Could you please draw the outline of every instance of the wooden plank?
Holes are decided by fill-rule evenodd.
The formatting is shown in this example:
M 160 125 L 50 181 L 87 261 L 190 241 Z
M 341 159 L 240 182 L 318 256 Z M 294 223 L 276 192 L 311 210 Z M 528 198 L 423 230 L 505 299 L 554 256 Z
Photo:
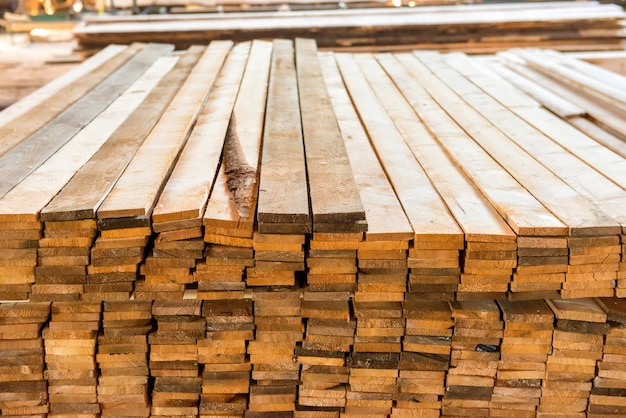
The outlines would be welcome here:
M 201 218 L 219 165 L 225 138 L 234 103 L 238 93 L 240 80 L 244 70 L 250 47 L 250 43 L 242 43 L 233 48 L 224 64 L 224 68 L 216 80 L 216 87 L 212 90 L 184 147 L 169 178 L 162 191 L 152 215 L 152 223 Z
M 306 230 L 303 232 L 310 232 L 310 220 L 304 149 L 297 92 L 297 83 L 292 41 L 274 40 L 263 142 L 257 218 L 260 223 L 285 223 L 288 230 L 290 223 L 301 224 Z
M 588 136 L 592 138 L 597 142 L 624 158 L 626 158 L 626 142 L 615 135 L 603 129 L 586 118 L 580 117 L 568 119 L 568 122 Z
M 188 137 L 190 129 L 197 117 L 215 80 L 224 60 L 232 45 L 228 40 L 209 45 L 177 94 L 172 100 L 166 112 L 146 139 L 97 211 L 98 219 L 137 217 L 149 217 L 152 211 L 165 180 L 171 172 L 174 161 Z M 176 131 L 175 140 L 171 137 Z M 198 85 L 205 86 L 199 90 Z
M 306 164 L 309 181 L 309 191 L 314 231 L 321 230 L 316 225 L 323 223 L 331 224 L 343 222 L 365 221 L 365 214 L 358 192 L 334 111 L 326 90 L 317 52 L 317 48 L 314 40 L 301 38 L 296 40 L 296 65 L 304 142 L 306 150 Z
M 2 167 L 3 179 L 0 185 L 0 195 L 4 195 L 35 170 L 101 112 L 152 65 L 155 60 L 171 51 L 172 45 L 152 45 L 146 47 L 132 58 L 116 72 L 64 111 L 51 123 L 47 125 L 14 147 L 0 158 L 0 167 Z

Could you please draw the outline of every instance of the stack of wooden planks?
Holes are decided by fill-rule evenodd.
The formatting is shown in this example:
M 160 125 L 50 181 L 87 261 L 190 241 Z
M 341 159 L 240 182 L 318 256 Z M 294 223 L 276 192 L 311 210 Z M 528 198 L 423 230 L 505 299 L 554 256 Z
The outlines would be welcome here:
M 18 416 L 22 415 L 43 416 L 48 412 L 47 378 L 44 374 L 45 363 L 44 358 L 44 343 L 41 331 L 43 324 L 48 321 L 50 314 L 50 303 L 42 302 L 25 303 L 0 303 L 0 327 L 1 331 L 0 346 L 0 410 L 3 416 Z
M 295 349 L 305 327 L 296 301 L 303 300 L 301 292 L 284 290 L 259 292 L 259 297 L 237 301 L 168 301 L 82 302 L 24 303 L 6 302 L 0 303 L 2 360 L 0 405 L 5 416 L 99 416 L 143 417 L 152 416 L 312 416 L 337 417 L 344 415 L 539 417 L 585 416 L 598 417 L 623 416 L 624 301 L 618 298 L 593 298 L 514 301 L 500 300 L 445 302 L 425 302 L 406 308 L 407 330 L 402 352 L 351 352 L 343 357 L 315 356 L 311 351 Z M 419 334 L 440 334 L 438 345 L 412 338 Z M 267 329 L 278 322 L 281 330 Z
M 148 334 L 152 329 L 152 301 L 114 301 L 103 303 L 102 326 L 101 332 L 98 337 L 98 348 L 96 358 L 99 370 L 98 385 L 97 391 L 102 417 L 124 416 L 129 417 L 150 417 L 150 403 L 148 357 Z
M 179 52 L 164 44 L 111 46 L 93 57 L 58 91 L 51 87 L 0 114 L 0 131 L 5 136 L 0 155 L 0 295 L 23 303 L 0 303 L 0 385 L 7 381 L 0 403 L 3 415 L 160 416 L 338 418 L 342 416 L 558 416 L 563 397 L 571 400 L 566 409 L 571 415 L 623 413 L 623 290 L 625 267 L 626 152 L 619 133 L 589 113 L 570 118 L 556 112 L 554 95 L 527 95 L 519 89 L 532 84 L 504 76 L 533 62 L 577 69 L 593 82 L 593 102 L 613 111 L 613 127 L 624 121 L 622 92 L 603 83 L 608 74 L 555 52 L 516 50 L 500 56 L 482 57 L 421 51 L 383 54 L 318 52 L 314 40 L 237 42 L 218 41 Z M 575 119 L 613 136 L 611 141 L 569 124 Z M 571 83 L 560 90 L 583 94 L 587 85 Z M 625 77 L 611 74 L 611 84 L 626 86 Z M 582 80 L 570 70 L 561 77 Z
M 282 13 L 261 12 L 249 13 L 214 13 L 183 15 L 140 16 L 85 19 L 83 23 L 75 28 L 74 35 L 82 49 L 100 48 L 111 43 L 162 42 L 175 43 L 179 49 L 220 39 L 230 39 L 240 42 L 247 40 L 281 38 L 293 39 L 303 37 L 315 39 L 320 47 L 337 49 L 384 50 L 410 49 L 461 50 L 474 53 L 488 53 L 515 47 L 541 47 L 562 50 L 598 50 L 623 49 L 624 30 L 620 23 L 626 17 L 623 9 L 616 5 L 598 3 L 594 1 L 576 2 L 535 2 L 530 8 L 527 3 L 473 4 L 403 8 L 373 8 L 297 11 Z
M 198 361 L 198 340 L 204 338 L 206 323 L 202 315 L 202 301 L 196 300 L 156 300 L 152 305 L 152 314 L 156 323 L 156 328 L 148 335 L 149 349 L 149 363 L 150 375 L 153 379 L 151 396 L 152 402 L 150 416 L 179 417 L 199 415 L 199 406 L 202 383 Z

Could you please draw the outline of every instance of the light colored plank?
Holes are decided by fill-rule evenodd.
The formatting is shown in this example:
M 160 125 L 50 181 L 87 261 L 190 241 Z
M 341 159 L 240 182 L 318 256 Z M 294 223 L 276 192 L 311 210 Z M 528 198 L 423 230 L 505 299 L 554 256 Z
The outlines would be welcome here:
M 368 224 L 368 230 L 365 234 L 366 240 L 379 238 L 389 240 L 410 240 L 413 236 L 413 230 L 383 169 L 370 144 L 366 133 L 360 122 L 341 79 L 334 57 L 331 53 L 321 53 L 320 59 L 325 82 L 334 108 L 355 178 L 356 183 L 363 203 Z
M 593 298 L 582 298 L 578 299 L 547 299 L 546 301 L 554 313 L 557 319 L 605 323 L 607 319 L 607 315 L 604 311 Z
M 197 64 L 149 136 L 142 145 L 97 212 L 98 219 L 138 217 L 142 218 L 149 217 L 165 181 L 171 172 L 173 164 L 186 140 L 193 125 L 213 85 L 221 67 L 232 45 L 231 41 L 215 41 L 208 46 Z
M 152 90 L 141 106 L 132 113 L 90 160 L 81 168 L 61 191 L 44 209 L 41 214 L 41 220 L 46 221 L 53 220 L 94 219 L 98 208 L 163 113 L 199 58 L 199 53 L 185 53 L 179 58 L 170 58 L 178 60 L 174 67 Z
M 404 141 L 401 134 L 394 125 L 368 84 L 353 56 L 348 54 L 337 54 L 336 59 L 347 88 L 363 124 L 369 135 L 372 144 L 402 205 L 415 234 L 415 240 L 430 237 L 436 237 L 440 239 L 462 239 L 463 233 L 432 185 L 430 181 Z
M 293 45 L 292 41 L 276 40 L 274 42 L 263 140 L 258 205 L 258 222 L 285 223 L 298 223 L 310 227 L 310 222 L 306 168 L 298 99 L 297 84 Z
M 382 54 L 376 57 L 421 118 L 436 136 L 440 143 L 463 171 L 483 193 L 488 200 L 518 235 L 565 235 L 568 229 L 509 174 L 483 151 L 433 100 L 419 83 L 420 77 L 417 73 L 412 73 L 414 58 L 408 54 L 398 54 L 394 55 Z
M 578 117 L 574 118 L 569 118 L 568 122 L 593 139 L 607 148 L 624 158 L 626 158 L 626 141 L 608 132 L 584 117 Z
M 361 67 L 370 84 L 418 161 L 423 168 L 464 232 L 467 240 L 479 241 L 492 240 L 515 241 L 516 235 L 495 210 L 485 199 L 471 182 L 447 156 L 444 151 L 428 130 L 427 126 L 420 120 L 405 99 L 372 56 L 361 53 L 356 59 L 361 63 Z
M 250 48 L 250 43 L 243 43 L 235 46 L 228 56 L 205 105 L 202 110 L 194 127 L 158 200 L 152 215 L 152 222 L 156 223 L 188 219 L 199 219 L 204 212 L 213 181 L 219 168 L 224 141 L 231 115 Z
M 458 124 L 472 136 L 473 140 L 483 148 L 526 188 L 569 227 L 571 235 L 606 235 L 619 233 L 621 229 L 609 216 L 602 212 L 590 201 L 578 193 L 516 145 L 509 142 L 507 137 L 477 111 L 463 101 L 455 90 L 460 90 L 459 80 L 446 79 L 445 83 L 441 81 L 448 73 L 440 73 L 440 68 L 435 69 L 436 75 L 424 65 L 428 57 L 416 57 L 421 62 L 411 62 L 412 67 L 422 78 L 424 87 L 443 108 L 453 117 Z M 495 119 L 497 115 L 492 115 L 490 119 Z
M 296 39 L 296 64 L 303 133 L 306 152 L 306 164 L 309 181 L 309 193 L 313 218 L 313 231 L 319 231 L 319 223 L 353 222 L 365 220 L 365 215 L 346 151 L 332 106 L 325 87 L 314 39 Z
M 142 102 L 153 88 L 174 65 L 176 58 L 164 57 L 158 60 L 114 102 L 69 142 L 15 188 L 0 200 L 0 219 L 5 220 L 21 215 L 27 215 L 38 218 L 40 212 L 44 207 L 61 189 L 72 177 L 79 168 L 107 141 L 110 136 Z

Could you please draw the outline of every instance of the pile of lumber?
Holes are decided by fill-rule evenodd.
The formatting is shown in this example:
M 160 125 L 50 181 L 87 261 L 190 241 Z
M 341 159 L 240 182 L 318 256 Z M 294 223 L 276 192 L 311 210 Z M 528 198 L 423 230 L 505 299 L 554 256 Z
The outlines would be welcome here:
M 596 50 L 623 49 L 624 33 L 623 21 L 626 15 L 621 7 L 594 1 L 576 2 L 549 2 L 525 3 L 444 5 L 407 8 L 366 8 L 327 10 L 306 10 L 280 13 L 270 12 L 208 13 L 203 14 L 114 17 L 86 19 L 73 30 L 80 47 L 88 50 L 114 43 L 149 42 L 172 42 L 179 49 L 216 40 L 230 39 L 239 42 L 256 39 L 263 39 L 304 37 L 315 39 L 320 47 L 324 48 L 374 51 L 408 49 L 460 50 L 472 53 L 487 53 L 515 47 L 540 47 L 561 50 Z
M 5 416 L 196 416 L 337 418 L 341 415 L 368 416 L 585 416 L 624 415 L 623 334 L 626 317 L 626 147 L 622 130 L 625 78 L 551 51 L 515 50 L 489 58 L 427 51 L 376 54 L 319 52 L 313 39 L 215 43 L 176 52 L 171 44 L 109 46 L 63 77 L 0 114 L 0 298 L 24 302 L 0 303 L 0 408 Z M 517 88 L 537 85 L 501 76 L 532 64 L 560 75 L 561 90 L 583 95 L 613 118 L 594 117 L 591 111 L 568 117 L 554 110 L 545 89 L 535 99 Z M 582 121 L 604 135 L 576 129 L 571 121 Z M 558 407 L 564 397 L 571 399 L 565 412 Z

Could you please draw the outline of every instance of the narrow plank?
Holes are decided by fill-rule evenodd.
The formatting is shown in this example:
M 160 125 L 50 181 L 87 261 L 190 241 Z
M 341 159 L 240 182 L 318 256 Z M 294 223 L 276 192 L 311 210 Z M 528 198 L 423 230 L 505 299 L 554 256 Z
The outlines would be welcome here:
M 218 77 L 215 88 L 211 92 L 206 104 L 203 108 L 194 127 L 158 200 L 152 215 L 152 222 L 157 223 L 200 218 L 203 214 L 213 181 L 219 168 L 220 159 L 234 103 L 238 93 L 240 80 L 244 70 L 250 47 L 249 42 L 236 45 L 226 59 L 223 70 Z
M 4 195 L 47 160 L 53 154 L 90 122 L 139 77 L 143 74 L 156 59 L 170 52 L 173 47 L 167 44 L 155 45 L 147 46 L 133 57 L 117 71 L 96 87 L 61 113 L 53 122 L 45 126 L 0 157 L 0 169 L 3 173 L 0 185 L 0 196 Z
M 511 176 L 488 156 L 432 99 L 417 82 L 420 78 L 416 73 L 412 73 L 412 64 L 413 58 L 409 55 L 396 54 L 395 56 L 381 54 L 376 57 L 390 75 L 421 118 L 427 124 L 450 155 L 464 172 L 483 193 L 488 200 L 518 235 L 566 235 L 567 228 Z M 463 153 L 459 152 L 459 144 L 463 144 Z M 408 60 L 407 64 L 401 63 L 404 59 Z
M 320 58 L 324 78 L 343 138 L 364 208 L 369 230 L 365 233 L 366 239 L 379 237 L 386 240 L 407 240 L 413 238 L 413 230 L 379 161 L 370 145 L 367 134 L 360 122 L 343 84 L 333 55 L 329 53 L 321 53 Z
M 0 200 L 0 219 L 29 214 L 38 217 L 40 212 L 53 199 L 76 172 L 108 140 L 110 136 L 142 102 L 154 86 L 159 82 L 175 63 L 176 58 L 164 57 L 159 59 L 134 83 L 115 101 L 69 142 L 59 150 L 47 161 L 11 191 Z M 94 177 L 90 177 L 90 183 L 94 181 Z
M 177 61 L 172 69 L 151 91 L 144 101 L 112 135 L 108 140 L 88 162 L 81 168 L 61 191 L 41 212 L 41 220 L 46 221 L 60 221 L 80 219 L 94 219 L 98 208 L 147 136 L 159 119 L 199 58 L 199 53 L 184 53 L 180 58 L 175 57 L 169 58 Z
M 304 142 L 306 150 L 306 164 L 309 181 L 309 191 L 314 231 L 321 231 L 317 226 L 321 223 L 356 222 L 365 220 L 365 214 L 337 122 L 324 82 L 317 53 L 315 40 L 298 38 L 296 42 L 296 65 Z
M 423 170 L 414 157 L 395 126 L 386 114 L 380 103 L 367 84 L 367 80 L 361 73 L 353 56 L 346 54 L 337 54 L 336 59 L 345 83 L 350 95 L 363 122 L 381 162 L 412 226 L 416 239 L 435 236 L 442 240 L 449 239 L 462 239 L 462 232 L 430 182 Z M 420 185 L 419 189 L 414 188 L 416 184 Z
M 462 101 L 454 90 L 457 86 L 449 80 L 447 85 L 441 80 L 442 74 L 435 75 L 423 63 L 428 58 L 416 56 L 416 60 L 408 60 L 414 71 L 422 77 L 422 85 L 432 96 L 472 137 L 474 141 L 482 147 L 500 164 L 507 167 L 507 171 L 521 184 L 543 203 L 568 226 L 572 235 L 619 234 L 620 226 L 591 202 L 582 196 L 517 146 L 512 145 L 505 148 L 501 145 L 507 143 L 507 137 L 486 119 L 470 106 Z
M 232 46 L 230 41 L 218 41 L 209 45 L 193 70 L 170 104 L 168 109 L 139 149 L 115 185 L 98 210 L 97 215 L 99 219 L 136 217 L 143 218 L 149 217 L 166 178 L 171 172 L 174 161 L 188 137 L 190 129 L 195 121 L 213 85 L 227 54 Z
M 298 98 L 296 72 L 294 60 L 293 42 L 284 40 L 275 40 L 273 50 L 261 161 L 262 166 L 260 179 L 257 217 L 259 222 L 278 223 L 298 223 L 310 229 L 310 220 L 304 148 Z

